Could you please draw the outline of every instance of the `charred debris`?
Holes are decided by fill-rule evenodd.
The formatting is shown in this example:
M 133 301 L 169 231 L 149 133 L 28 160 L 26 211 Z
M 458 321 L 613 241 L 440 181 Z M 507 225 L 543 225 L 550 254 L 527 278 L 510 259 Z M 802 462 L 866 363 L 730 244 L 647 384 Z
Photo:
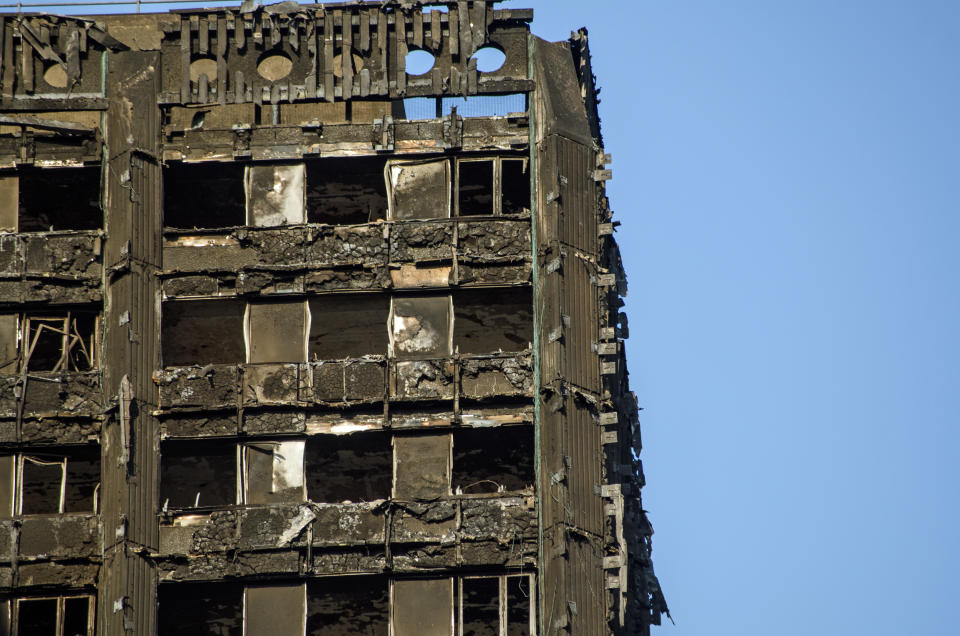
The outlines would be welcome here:
M 208 9 L 90 19 L 41 14 L 0 14 L 0 633 L 54 636 L 140 634 L 410 635 L 645 634 L 667 609 L 650 561 L 652 531 L 641 505 L 642 475 L 636 401 L 628 386 L 623 343 L 628 334 L 620 297 L 627 292 L 605 190 L 610 156 L 604 153 L 585 30 L 552 44 L 529 33 L 534 12 L 473 0 L 450 2 L 365 2 Z M 418 76 L 405 68 L 411 51 L 427 51 L 434 64 Z M 477 68 L 479 50 L 496 49 L 505 57 L 499 69 Z

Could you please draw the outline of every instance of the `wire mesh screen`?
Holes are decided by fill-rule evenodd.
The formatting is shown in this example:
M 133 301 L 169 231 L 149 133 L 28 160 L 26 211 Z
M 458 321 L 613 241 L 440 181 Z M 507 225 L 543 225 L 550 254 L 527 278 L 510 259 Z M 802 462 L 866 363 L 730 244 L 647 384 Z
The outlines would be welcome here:
M 457 113 L 464 117 L 478 117 L 505 116 L 512 113 L 521 113 L 526 111 L 526 95 L 522 93 L 502 95 L 481 95 L 466 97 L 442 97 L 442 114 L 446 115 L 450 113 L 453 107 L 457 107 Z
M 437 117 L 436 111 L 437 107 L 436 102 L 436 98 L 432 97 L 414 97 L 403 99 L 405 115 L 406 120 L 412 120 L 433 119 Z

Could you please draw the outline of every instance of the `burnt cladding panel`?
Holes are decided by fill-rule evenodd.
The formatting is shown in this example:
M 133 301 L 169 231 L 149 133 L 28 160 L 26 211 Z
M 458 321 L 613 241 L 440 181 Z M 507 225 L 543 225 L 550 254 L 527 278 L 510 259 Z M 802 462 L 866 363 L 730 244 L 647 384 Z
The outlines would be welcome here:
M 570 322 L 564 333 L 564 344 L 563 373 L 567 380 L 586 390 L 597 393 L 601 390 L 599 378 L 599 359 L 592 346 L 598 340 L 598 323 L 599 319 L 597 287 L 593 283 L 591 270 L 592 266 L 577 258 L 567 257 L 562 282 L 562 297 L 561 310 L 563 314 L 570 317 Z
M 602 501 L 596 491 L 596 487 L 604 483 L 602 476 L 603 455 L 600 440 L 600 428 L 593 419 L 589 407 L 573 396 L 568 396 L 566 407 L 566 424 L 563 428 L 564 433 L 564 454 L 570 458 L 568 473 L 568 487 L 569 497 L 573 504 L 568 512 L 570 522 L 581 528 L 598 535 L 603 535 Z
M 598 247 L 597 235 L 598 227 L 596 204 L 596 187 L 593 178 L 593 173 L 596 161 L 594 152 L 591 147 L 560 137 L 556 137 L 559 176 L 566 178 L 566 185 L 562 187 L 560 226 L 561 238 L 565 243 L 595 257 Z
M 576 603 L 577 613 L 570 620 L 572 634 L 594 635 L 609 634 L 610 630 L 607 626 L 605 572 L 602 568 L 602 551 L 595 541 L 590 541 L 580 537 L 572 537 L 568 543 L 567 570 L 567 585 L 565 591 L 565 601 Z

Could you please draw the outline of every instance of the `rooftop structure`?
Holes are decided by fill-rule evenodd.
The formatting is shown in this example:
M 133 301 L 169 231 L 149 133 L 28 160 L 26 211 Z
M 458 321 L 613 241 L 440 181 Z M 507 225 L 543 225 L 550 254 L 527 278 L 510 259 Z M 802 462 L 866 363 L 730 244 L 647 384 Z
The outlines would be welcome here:
M 626 287 L 604 184 L 611 175 L 602 142 L 586 30 L 554 44 L 530 35 L 533 12 L 473 1 L 248 6 L 89 18 L 36 14 L 0 15 L 0 590 L 0 634 L 43 636 L 162 634 L 309 636 L 477 636 L 646 634 L 666 609 L 650 560 L 650 526 L 641 505 L 642 473 L 636 399 L 629 389 L 624 355 Z M 485 50 L 504 54 L 500 68 L 477 68 Z M 431 58 L 423 73 L 408 72 L 416 53 Z

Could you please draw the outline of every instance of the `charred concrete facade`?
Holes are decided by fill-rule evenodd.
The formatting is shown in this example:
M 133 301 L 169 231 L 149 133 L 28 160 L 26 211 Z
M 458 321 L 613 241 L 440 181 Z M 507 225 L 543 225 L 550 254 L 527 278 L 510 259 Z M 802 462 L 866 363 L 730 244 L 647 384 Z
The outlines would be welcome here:
M 0 15 L 0 634 L 167 634 L 388 635 L 644 634 L 667 610 L 650 562 L 650 528 L 641 505 L 637 403 L 628 386 L 623 343 L 628 331 L 620 297 L 627 291 L 603 183 L 611 176 L 601 137 L 585 30 L 552 44 L 530 34 L 531 12 L 474 0 L 442 3 L 384 2 L 223 8 L 90 19 L 37 14 Z M 506 55 L 498 70 L 477 70 L 477 51 L 492 47 Z M 433 55 L 431 70 L 412 76 L 404 65 L 414 49 Z

